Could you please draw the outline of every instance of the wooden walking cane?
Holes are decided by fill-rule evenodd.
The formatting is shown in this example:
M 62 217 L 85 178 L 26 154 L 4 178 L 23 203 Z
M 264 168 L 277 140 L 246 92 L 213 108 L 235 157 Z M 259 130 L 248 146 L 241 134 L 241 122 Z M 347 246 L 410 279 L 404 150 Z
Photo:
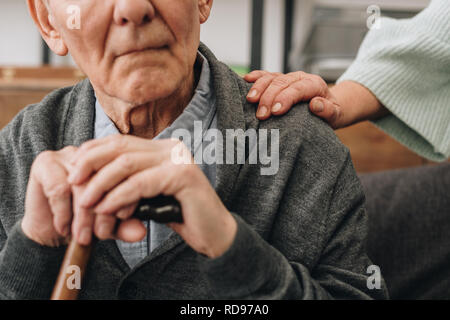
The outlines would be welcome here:
M 91 244 L 87 246 L 79 245 L 73 238 L 69 244 L 51 297 L 51 300 L 76 300 L 78 296 L 80 289 L 75 288 L 71 288 L 70 279 L 75 269 L 81 271 L 80 282 L 85 275 L 87 266 L 92 250 L 95 245 L 96 240 L 93 240 Z M 173 222 L 182 223 L 183 219 L 180 204 L 175 198 L 166 196 L 160 196 L 150 199 L 142 199 L 133 215 L 133 217 L 143 221 L 152 220 L 158 223 L 168 223 Z

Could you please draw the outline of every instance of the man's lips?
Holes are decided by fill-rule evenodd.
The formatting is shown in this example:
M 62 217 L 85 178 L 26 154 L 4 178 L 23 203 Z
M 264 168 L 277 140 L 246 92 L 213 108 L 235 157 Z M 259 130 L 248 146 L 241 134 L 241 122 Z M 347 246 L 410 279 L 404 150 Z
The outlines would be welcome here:
M 128 50 L 118 55 L 117 57 L 122 57 L 128 55 L 139 53 L 143 53 L 145 52 L 154 50 L 155 51 L 165 49 L 169 46 L 166 45 L 163 45 L 159 46 L 152 46 L 141 48 Z

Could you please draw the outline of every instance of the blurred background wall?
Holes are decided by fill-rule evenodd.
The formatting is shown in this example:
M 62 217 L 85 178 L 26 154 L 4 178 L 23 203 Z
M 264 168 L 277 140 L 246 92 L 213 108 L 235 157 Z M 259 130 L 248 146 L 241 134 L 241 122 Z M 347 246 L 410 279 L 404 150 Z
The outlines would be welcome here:
M 39 34 L 28 14 L 27 8 L 25 0 L 0 0 L 0 7 L 0 65 L 39 65 L 41 62 L 41 42 Z
M 250 63 L 252 0 L 215 0 L 211 18 L 202 28 L 201 40 L 206 43 L 217 55 L 223 61 L 233 66 L 247 68 Z M 2 40 L 0 46 L 0 65 L 31 66 L 36 66 L 41 64 L 43 52 L 40 37 L 28 13 L 25 0 L 0 0 L 0 36 Z M 265 35 L 268 50 L 264 60 L 264 67 L 268 69 L 281 70 L 282 64 L 280 53 L 282 44 L 283 8 L 283 1 L 269 0 L 266 3 L 266 13 L 268 26 Z M 52 54 L 50 59 L 53 65 L 73 65 L 72 59 L 58 57 Z
M 367 30 L 366 21 L 368 17 L 367 8 L 371 5 L 379 6 L 383 15 L 398 18 L 406 18 L 414 15 L 428 4 L 430 0 L 215 0 L 211 17 L 207 23 L 202 27 L 201 40 L 207 44 L 222 61 L 240 70 L 246 71 L 252 64 L 252 57 L 261 60 L 253 66 L 273 71 L 304 70 L 321 74 L 332 81 L 353 59 Z M 0 0 L 0 65 L 35 66 L 42 64 L 44 53 L 39 35 L 28 14 L 25 0 Z M 50 59 L 51 65 L 74 65 L 69 57 L 57 57 L 51 53 Z M 260 43 L 255 43 L 258 37 L 262 37 Z

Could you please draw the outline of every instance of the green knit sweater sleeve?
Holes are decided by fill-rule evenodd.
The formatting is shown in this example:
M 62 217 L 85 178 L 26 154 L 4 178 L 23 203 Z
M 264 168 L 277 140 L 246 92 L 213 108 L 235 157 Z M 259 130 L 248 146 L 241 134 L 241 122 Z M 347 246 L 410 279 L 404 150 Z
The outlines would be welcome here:
M 380 21 L 380 28 L 369 31 L 361 47 L 356 60 L 337 82 L 349 80 L 357 82 L 369 89 L 392 114 L 373 122 L 381 129 L 406 146 L 422 156 L 434 161 L 444 161 L 450 157 L 450 0 L 433 0 L 427 8 L 411 19 L 397 20 L 383 17 Z

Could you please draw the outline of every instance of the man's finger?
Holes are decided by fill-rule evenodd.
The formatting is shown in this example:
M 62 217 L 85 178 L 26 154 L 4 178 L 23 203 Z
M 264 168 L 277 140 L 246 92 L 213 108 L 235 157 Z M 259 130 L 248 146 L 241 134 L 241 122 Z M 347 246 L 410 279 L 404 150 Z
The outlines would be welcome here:
M 120 209 L 139 202 L 143 198 L 150 198 L 155 197 L 163 193 L 168 177 L 168 173 L 166 169 L 162 167 L 154 167 L 140 172 L 130 177 L 117 186 L 102 199 L 102 200 L 93 210 L 98 214 L 107 215 L 111 215 L 115 213 Z M 148 182 L 152 180 L 152 184 Z
M 79 199 L 82 193 L 82 187 L 76 186 L 72 186 L 73 194 L 73 210 L 74 214 L 72 226 L 72 233 L 78 243 L 82 245 L 88 245 L 91 243 L 92 237 L 95 218 L 95 215 L 92 209 L 85 209 L 79 205 Z
M 110 143 L 105 145 L 106 146 L 96 148 L 80 156 L 74 164 L 69 177 L 69 182 L 76 185 L 83 183 L 95 172 L 111 161 L 117 157 L 120 152 L 120 150 Z
M 132 216 L 136 209 L 138 204 L 136 203 L 135 203 L 119 210 L 116 215 L 119 219 L 123 220 L 127 220 L 128 219 Z
M 74 163 L 69 178 L 69 182 L 73 184 L 80 184 L 85 183 L 90 176 L 112 161 L 121 154 L 128 152 L 135 152 L 144 151 L 149 152 L 153 151 L 158 152 L 168 143 L 163 140 L 151 141 L 130 136 L 118 135 L 102 139 L 97 143 L 91 145 L 86 152 L 83 152 L 83 145 L 77 153 L 77 159 Z
M 69 192 L 63 194 L 57 198 L 53 198 L 49 199 L 50 206 L 53 213 L 53 222 L 55 229 L 61 236 L 65 237 L 70 234 L 70 226 L 73 216 L 72 211 L 71 213 L 72 207 L 72 199 L 71 194 L 69 188 Z
M 145 236 L 147 232 L 146 228 L 140 220 L 136 219 L 130 219 L 125 221 L 121 221 L 118 226 L 116 234 L 116 238 L 123 241 L 131 243 L 141 241 Z
M 95 222 L 94 231 L 97 238 L 101 240 L 114 239 L 115 237 L 115 230 L 117 221 L 116 217 L 112 216 L 100 215 L 95 215 Z
M 138 172 L 150 167 L 158 165 L 166 158 L 165 150 L 161 150 L 161 152 L 155 153 L 151 152 L 129 153 L 122 154 L 99 170 L 90 180 L 87 184 L 80 201 L 80 205 L 86 208 L 90 207 L 97 203 L 102 197 L 104 195 L 124 180 Z
M 64 167 L 60 162 L 58 157 L 55 153 L 49 152 L 45 152 L 39 155 L 39 159 L 35 162 L 39 167 L 33 170 L 37 182 L 42 188 L 42 190 L 47 200 L 53 215 L 53 220 L 55 229 L 61 236 L 67 236 L 70 230 L 69 227 L 72 217 L 71 198 L 71 187 L 67 180 L 68 173 Z M 51 175 L 47 173 L 51 171 Z

